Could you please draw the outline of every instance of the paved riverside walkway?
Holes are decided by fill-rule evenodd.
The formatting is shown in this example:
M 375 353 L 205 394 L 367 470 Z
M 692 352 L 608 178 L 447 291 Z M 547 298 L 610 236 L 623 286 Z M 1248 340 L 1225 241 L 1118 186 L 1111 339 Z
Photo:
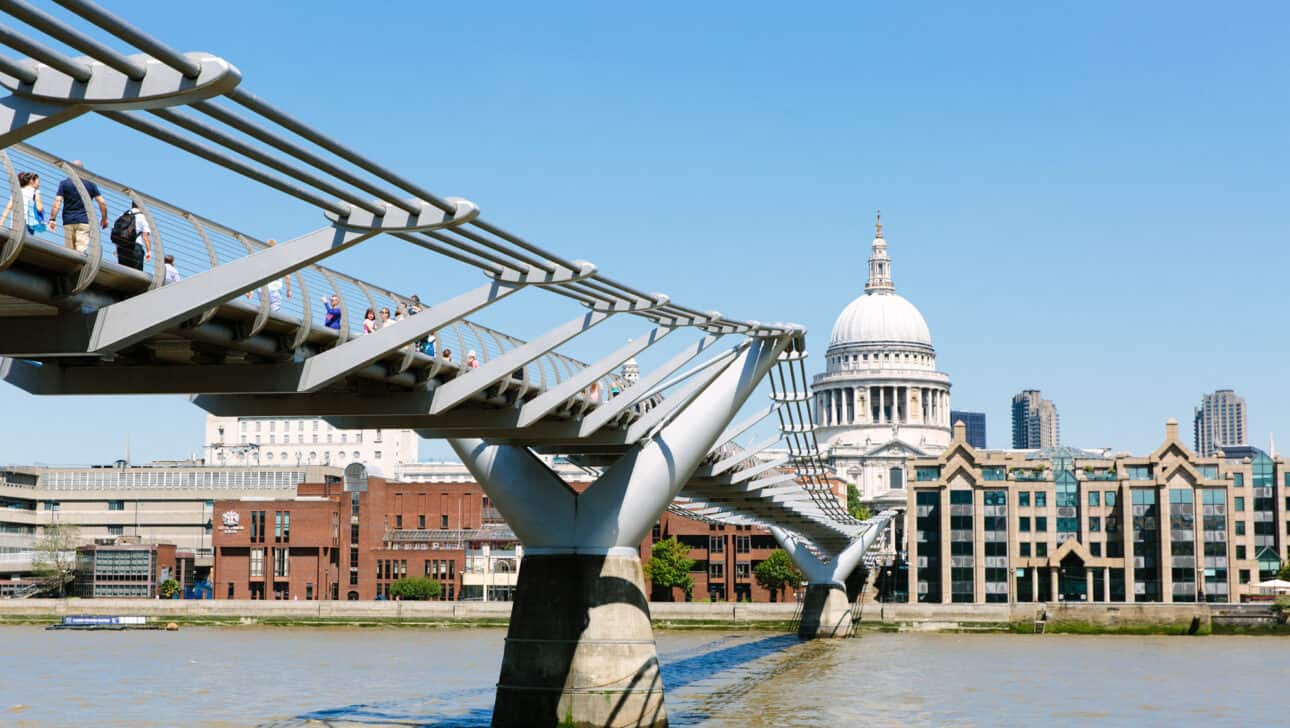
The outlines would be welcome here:
M 510 620 L 510 602 L 314 601 L 89 599 L 0 599 L 0 623 L 53 623 L 65 615 L 136 615 L 183 623 L 375 623 L 384 622 L 477 624 L 499 626 Z M 1275 622 L 1271 609 L 1265 604 L 1073 604 L 1051 603 L 991 604 L 864 604 L 854 610 L 862 626 L 915 631 L 994 629 L 1028 627 L 1044 615 L 1051 624 L 1081 624 L 1105 628 L 1177 625 L 1184 628 L 1195 619 L 1207 630 L 1214 621 L 1243 626 Z M 662 627 L 721 626 L 789 630 L 797 619 L 800 605 L 793 603 L 680 603 L 654 602 L 649 605 L 653 621 Z

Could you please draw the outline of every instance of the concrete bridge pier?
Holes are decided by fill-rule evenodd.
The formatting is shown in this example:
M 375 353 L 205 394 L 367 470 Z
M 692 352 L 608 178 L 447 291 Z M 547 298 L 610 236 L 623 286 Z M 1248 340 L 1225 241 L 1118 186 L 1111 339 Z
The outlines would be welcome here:
M 806 575 L 808 585 L 803 604 L 798 633 L 801 639 L 830 638 L 845 638 L 853 635 L 851 604 L 847 597 L 845 580 L 860 563 L 864 554 L 873 544 L 893 512 L 885 512 L 841 552 L 826 561 L 810 551 L 785 530 L 776 526 L 769 527 L 776 539 L 802 573 Z
M 667 726 L 667 715 L 638 547 L 648 531 L 705 458 L 731 420 L 786 347 L 787 339 L 754 339 L 656 433 L 635 444 L 586 489 L 578 494 L 527 448 L 472 439 L 448 440 L 526 547 L 519 575 L 497 688 L 492 724 L 498 726 Z

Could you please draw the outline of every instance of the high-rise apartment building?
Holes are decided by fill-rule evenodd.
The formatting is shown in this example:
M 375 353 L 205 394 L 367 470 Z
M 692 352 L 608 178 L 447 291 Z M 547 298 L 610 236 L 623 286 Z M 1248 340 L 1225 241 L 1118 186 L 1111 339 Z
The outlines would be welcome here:
M 1219 449 L 1229 446 L 1247 446 L 1247 416 L 1245 400 L 1230 389 L 1223 389 L 1203 395 L 1201 405 L 1194 410 L 1194 442 L 1197 453 L 1202 456 L 1213 456 Z
M 1039 449 L 1058 446 L 1060 442 L 1060 428 L 1059 417 L 1055 406 L 1051 400 L 1043 399 L 1039 390 L 1024 390 L 1012 399 L 1012 446 L 1016 449 Z
M 970 446 L 977 449 L 985 449 L 987 445 L 986 424 L 986 413 L 955 410 L 951 410 L 950 417 L 951 423 L 963 422 L 966 428 L 967 441 Z

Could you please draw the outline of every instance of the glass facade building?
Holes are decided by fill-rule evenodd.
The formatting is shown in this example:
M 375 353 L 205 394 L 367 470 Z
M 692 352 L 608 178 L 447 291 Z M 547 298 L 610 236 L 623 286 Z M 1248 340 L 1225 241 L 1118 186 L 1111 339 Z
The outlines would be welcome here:
M 1290 555 L 1290 463 L 1259 451 L 1240 459 L 1197 456 L 1180 441 L 1176 422 L 1168 422 L 1164 444 L 1148 455 L 1137 457 L 1056 447 L 1027 452 L 978 450 L 967 443 L 965 425 L 957 425 L 951 446 L 937 458 L 912 458 L 909 468 L 919 475 L 909 484 L 907 532 L 910 591 L 922 603 L 1042 602 L 1234 602 L 1257 593 L 1257 582 L 1271 578 Z

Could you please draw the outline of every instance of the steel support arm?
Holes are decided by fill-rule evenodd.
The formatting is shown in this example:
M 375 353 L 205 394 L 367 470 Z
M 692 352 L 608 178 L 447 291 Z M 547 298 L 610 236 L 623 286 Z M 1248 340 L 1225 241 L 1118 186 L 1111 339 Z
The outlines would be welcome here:
M 202 272 L 173 284 L 167 285 L 104 307 L 97 312 L 91 350 L 100 353 L 116 351 L 195 316 L 205 310 L 346 249 L 374 236 L 376 232 L 354 233 L 328 226 L 281 244 Z
M 585 417 L 582 422 L 582 432 L 589 435 L 607 424 L 642 399 L 642 395 L 693 359 L 714 346 L 723 337 L 722 333 L 705 337 L 689 346 L 667 362 L 629 387 Z
M 462 294 L 403 320 L 314 356 L 305 362 L 300 392 L 313 392 L 341 379 L 351 372 L 364 367 L 415 341 L 424 338 L 437 329 L 503 299 L 524 287 L 524 283 L 495 280 L 490 283 Z
M 754 340 L 670 422 L 653 437 L 632 447 L 580 495 L 564 498 L 556 486 L 558 481 L 532 453 L 511 446 L 488 444 L 480 440 L 450 439 L 450 443 L 515 530 L 530 553 L 635 553 L 645 533 L 693 473 L 723 429 L 755 389 L 786 344 L 786 339 Z

